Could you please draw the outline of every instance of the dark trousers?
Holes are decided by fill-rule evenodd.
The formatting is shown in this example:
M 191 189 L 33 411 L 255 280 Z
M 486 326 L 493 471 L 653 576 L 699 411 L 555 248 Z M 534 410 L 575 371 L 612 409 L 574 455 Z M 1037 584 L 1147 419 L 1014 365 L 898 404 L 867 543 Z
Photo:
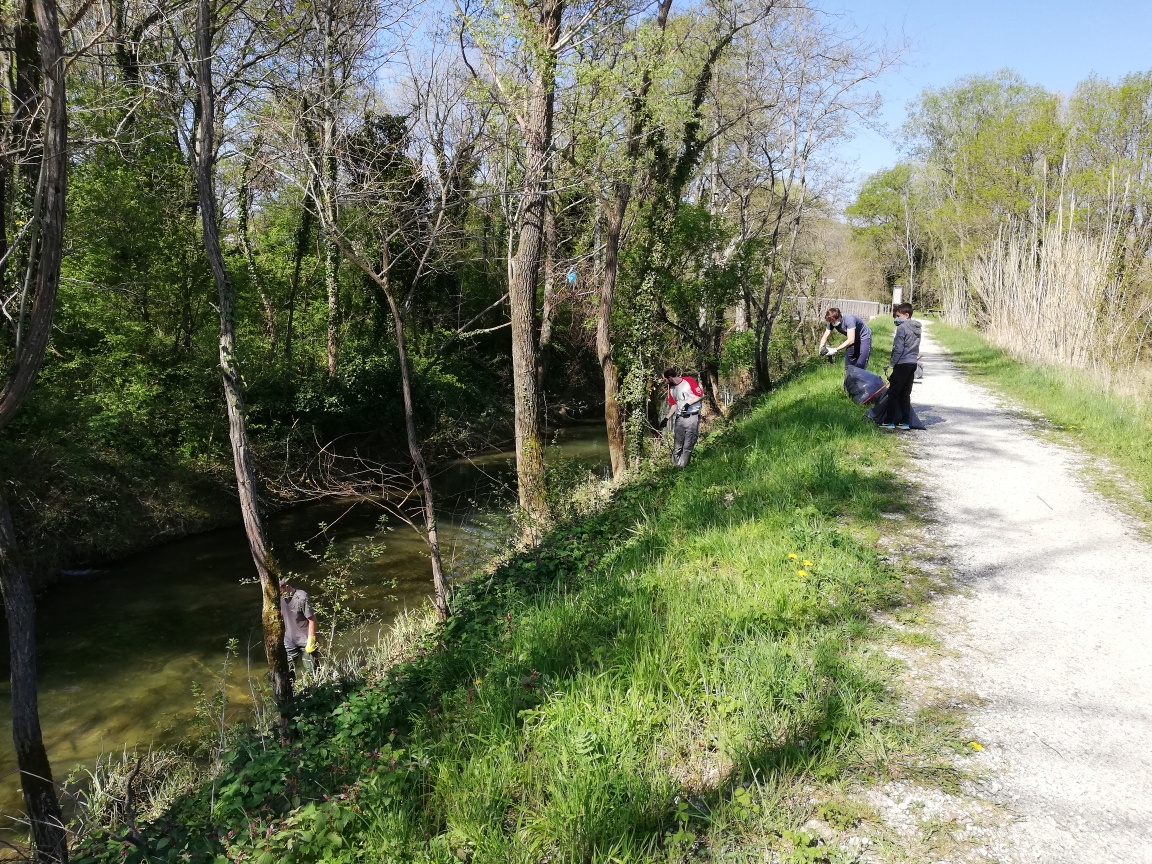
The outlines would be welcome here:
M 889 381 L 888 406 L 886 422 L 896 424 L 909 424 L 911 409 L 911 395 L 917 367 L 917 363 L 900 363 L 893 368 Z
M 683 417 L 677 414 L 674 419 L 673 454 L 673 463 L 678 467 L 687 467 L 693 450 L 697 442 L 699 431 L 700 413 L 698 412 L 687 417 Z
M 292 681 L 295 682 L 296 667 L 298 662 L 302 662 L 305 668 L 310 672 L 315 672 L 319 659 L 319 649 L 310 654 L 304 651 L 304 646 L 294 644 L 290 644 L 286 642 L 285 647 L 289 664 L 289 674 Z
M 845 362 L 846 366 L 854 366 L 862 369 L 866 369 L 871 349 L 871 339 L 863 339 L 855 342 L 849 348 L 845 350 Z

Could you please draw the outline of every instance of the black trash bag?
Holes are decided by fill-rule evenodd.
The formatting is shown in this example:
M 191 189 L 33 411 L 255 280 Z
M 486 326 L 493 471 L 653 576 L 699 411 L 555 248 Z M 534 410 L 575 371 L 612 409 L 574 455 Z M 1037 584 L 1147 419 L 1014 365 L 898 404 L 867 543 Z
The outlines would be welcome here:
M 877 424 L 885 423 L 888 405 L 889 391 L 885 388 L 871 403 L 872 407 L 866 415 L 867 419 Z M 909 419 L 909 425 L 911 429 L 925 430 L 926 426 L 922 422 L 917 415 L 914 408 L 911 408 Z
M 853 366 L 846 366 L 845 370 L 844 387 L 852 400 L 858 404 L 867 404 L 877 397 L 887 386 L 886 382 L 879 376 L 866 370 Z

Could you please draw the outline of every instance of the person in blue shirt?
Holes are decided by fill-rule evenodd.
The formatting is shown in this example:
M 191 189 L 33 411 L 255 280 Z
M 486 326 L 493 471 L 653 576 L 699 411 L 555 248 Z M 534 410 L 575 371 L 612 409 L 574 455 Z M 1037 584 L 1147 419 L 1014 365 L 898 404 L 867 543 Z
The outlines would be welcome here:
M 852 314 L 842 314 L 838 308 L 832 307 L 825 312 L 826 327 L 819 346 L 821 355 L 832 357 L 838 351 L 845 351 L 845 365 L 866 369 L 871 349 L 872 333 L 866 322 L 861 318 Z M 834 331 L 847 337 L 841 345 L 829 348 L 827 345 L 829 338 Z

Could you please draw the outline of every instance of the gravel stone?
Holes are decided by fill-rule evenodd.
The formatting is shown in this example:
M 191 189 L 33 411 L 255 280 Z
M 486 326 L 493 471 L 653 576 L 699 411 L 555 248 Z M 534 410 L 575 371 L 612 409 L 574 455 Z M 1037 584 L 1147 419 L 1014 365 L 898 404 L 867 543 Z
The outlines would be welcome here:
M 913 402 L 929 430 L 913 434 L 912 450 L 963 591 L 940 602 L 938 616 L 946 651 L 939 670 L 948 683 L 981 698 L 969 714 L 974 737 L 984 749 L 972 756 L 975 766 L 990 773 L 979 791 L 1015 814 L 990 849 L 999 861 L 1081 863 L 1152 862 L 1152 563 L 1152 545 L 1141 537 L 1143 527 L 1088 487 L 1081 476 L 1090 463 L 1073 449 L 1043 440 L 1019 409 L 962 376 L 928 332 L 923 341 L 925 379 L 914 387 Z

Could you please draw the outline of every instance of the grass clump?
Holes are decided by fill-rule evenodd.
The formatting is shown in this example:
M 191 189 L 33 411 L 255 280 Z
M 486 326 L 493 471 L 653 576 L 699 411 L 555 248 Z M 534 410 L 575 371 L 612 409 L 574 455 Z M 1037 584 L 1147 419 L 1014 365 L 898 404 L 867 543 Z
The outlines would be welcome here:
M 974 379 L 1003 393 L 1044 418 L 1051 424 L 1053 432 L 1066 436 L 1088 452 L 1106 458 L 1131 482 L 1136 484 L 1145 504 L 1152 501 L 1152 414 L 1147 403 L 1142 400 L 1112 392 L 1086 373 L 1063 367 L 1022 363 L 992 345 L 980 333 L 935 322 L 931 331 L 953 354 L 953 359 Z
M 144 846 L 128 845 L 110 833 L 89 838 L 78 852 L 80 861 L 354 861 L 491 862 L 538 861 L 762 860 L 767 849 L 797 860 L 831 860 L 832 850 L 799 831 L 829 790 L 897 775 L 933 782 L 952 770 L 939 725 L 903 711 L 895 687 L 897 664 L 874 644 L 876 612 L 905 604 L 906 582 L 864 539 L 880 530 L 884 515 L 907 510 L 907 493 L 885 461 L 892 445 L 838 392 L 842 372 L 820 364 L 757 404 L 741 419 L 707 441 L 686 471 L 654 470 L 616 491 L 607 507 L 552 534 L 541 546 L 477 575 L 458 589 L 455 618 L 412 642 L 392 666 L 360 669 L 343 680 L 314 687 L 297 701 L 285 743 L 252 737 L 234 743 L 211 800 L 207 787 L 191 792 L 142 829 Z M 866 815 L 843 802 L 828 817 L 847 827 Z

